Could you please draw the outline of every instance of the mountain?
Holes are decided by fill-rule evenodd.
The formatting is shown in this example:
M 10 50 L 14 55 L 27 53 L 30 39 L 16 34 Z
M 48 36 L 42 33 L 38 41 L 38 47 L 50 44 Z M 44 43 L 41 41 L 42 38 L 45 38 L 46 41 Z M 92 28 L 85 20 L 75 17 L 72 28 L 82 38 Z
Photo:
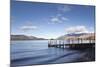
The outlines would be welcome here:
M 83 39 L 89 39 L 90 38 L 95 39 L 95 33 L 79 33 L 75 34 L 77 33 L 73 33 L 71 34 L 66 34 L 57 38 L 57 39 L 61 40 L 72 39 L 83 38 L 81 39 L 85 38 Z
M 62 40 L 66 39 L 70 37 L 76 37 L 86 34 L 86 33 L 74 34 L 76 33 L 72 33 L 70 34 L 66 34 L 57 38 L 57 39 Z
M 47 40 L 43 38 L 37 38 L 39 37 L 32 36 L 20 35 L 11 35 L 11 40 Z
M 70 34 L 65 34 L 68 36 L 77 36 L 86 35 L 88 33 L 74 33 Z

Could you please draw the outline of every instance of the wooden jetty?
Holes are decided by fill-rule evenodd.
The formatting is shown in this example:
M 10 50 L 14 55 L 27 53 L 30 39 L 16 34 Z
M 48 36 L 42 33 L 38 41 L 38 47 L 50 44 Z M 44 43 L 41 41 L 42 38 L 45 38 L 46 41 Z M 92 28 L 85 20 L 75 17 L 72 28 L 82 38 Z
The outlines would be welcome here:
M 50 39 L 48 42 L 48 47 L 52 47 L 63 48 L 69 47 L 70 48 L 88 48 L 95 47 L 95 40 L 93 39 L 88 39 L 84 40 L 84 39 L 79 38 L 76 40 L 71 39 L 67 40 L 62 40 Z

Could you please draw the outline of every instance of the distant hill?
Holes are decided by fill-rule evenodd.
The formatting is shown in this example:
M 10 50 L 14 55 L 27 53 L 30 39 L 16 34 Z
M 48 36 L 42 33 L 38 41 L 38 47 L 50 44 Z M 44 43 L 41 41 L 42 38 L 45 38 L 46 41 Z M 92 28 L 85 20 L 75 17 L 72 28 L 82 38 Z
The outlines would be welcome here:
M 32 36 L 20 35 L 11 35 L 11 40 L 47 40 L 43 38 L 37 38 L 39 37 Z
M 70 37 L 77 37 L 85 34 L 87 33 L 83 33 L 77 34 L 73 33 L 71 34 L 66 34 L 57 38 L 58 39 L 63 40 Z
M 66 34 L 57 38 L 57 39 L 62 40 L 71 39 L 75 39 L 80 38 L 89 39 L 90 38 L 95 39 L 95 33 L 76 33 L 78 34 L 73 33 L 71 34 Z

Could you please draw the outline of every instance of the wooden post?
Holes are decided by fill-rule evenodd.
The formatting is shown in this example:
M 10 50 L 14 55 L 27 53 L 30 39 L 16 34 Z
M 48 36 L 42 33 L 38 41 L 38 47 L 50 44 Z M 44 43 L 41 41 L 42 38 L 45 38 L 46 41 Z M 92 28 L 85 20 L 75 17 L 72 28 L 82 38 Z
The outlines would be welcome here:
M 49 48 L 51 44 L 51 40 L 48 40 L 48 46 Z
M 64 41 L 63 39 L 63 43 L 64 45 Z
M 89 43 L 91 43 L 91 39 L 89 37 Z
M 51 46 L 53 43 L 51 39 L 51 41 Z
M 60 48 L 61 41 L 59 39 L 59 46 Z
M 64 47 L 64 39 L 63 41 L 63 49 Z
M 81 42 L 82 44 L 82 40 L 83 40 L 81 37 Z
M 69 40 L 69 45 L 70 43 L 70 38 Z
M 90 43 L 92 43 L 92 38 L 90 36 L 89 40 L 90 38 Z M 92 32 L 90 35 L 92 36 Z
M 57 48 L 57 40 L 55 40 L 55 44 Z
M 78 39 L 78 45 L 79 43 L 79 37 Z
M 56 45 L 56 40 L 54 40 L 54 45 Z
M 73 43 L 73 38 L 72 40 L 72 45 Z

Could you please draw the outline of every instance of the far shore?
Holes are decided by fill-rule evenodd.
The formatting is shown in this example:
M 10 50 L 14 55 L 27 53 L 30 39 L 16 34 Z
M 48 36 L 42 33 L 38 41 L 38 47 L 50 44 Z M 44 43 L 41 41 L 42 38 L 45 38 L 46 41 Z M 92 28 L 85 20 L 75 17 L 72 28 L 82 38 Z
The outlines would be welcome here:
M 27 41 L 28 40 L 29 41 L 33 40 L 33 39 L 30 39 L 30 40 L 29 39 L 25 39 L 25 40 L 11 40 L 11 41 Z M 43 39 L 43 40 L 49 40 L 49 39 Z M 35 41 L 35 40 L 34 41 Z

